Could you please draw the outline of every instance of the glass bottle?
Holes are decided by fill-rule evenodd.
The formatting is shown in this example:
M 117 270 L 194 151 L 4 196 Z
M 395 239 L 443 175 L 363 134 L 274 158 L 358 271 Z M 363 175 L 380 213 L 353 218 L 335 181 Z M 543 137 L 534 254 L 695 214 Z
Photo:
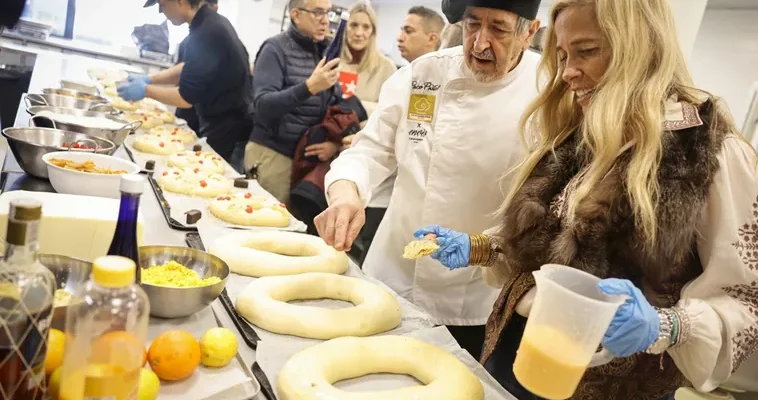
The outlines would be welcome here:
M 53 273 L 37 261 L 39 223 L 41 219 L 41 203 L 34 200 L 21 199 L 11 201 L 9 211 L 4 256 L 0 266 L 0 400 L 43 400 L 47 390 L 45 376 L 44 365 L 56 283 Z
M 121 176 L 120 186 L 121 196 L 119 214 L 116 228 L 107 255 L 122 256 L 131 259 L 139 268 L 139 258 L 137 232 L 138 214 L 140 197 L 144 190 L 145 180 L 142 176 L 134 174 L 125 174 Z M 137 284 L 141 283 L 141 269 L 136 267 L 135 271 Z
M 66 347 L 64 352 L 59 400 L 131 400 L 136 398 L 142 366 L 150 312 L 149 301 L 144 291 L 135 281 L 136 264 L 130 259 L 119 256 L 103 256 L 94 261 L 90 280 L 75 294 L 66 316 Z
M 343 11 L 341 14 L 341 18 L 339 26 L 335 34 L 334 38 L 327 49 L 325 56 L 327 62 L 339 57 L 341 52 L 345 35 L 346 26 L 350 16 L 349 12 Z

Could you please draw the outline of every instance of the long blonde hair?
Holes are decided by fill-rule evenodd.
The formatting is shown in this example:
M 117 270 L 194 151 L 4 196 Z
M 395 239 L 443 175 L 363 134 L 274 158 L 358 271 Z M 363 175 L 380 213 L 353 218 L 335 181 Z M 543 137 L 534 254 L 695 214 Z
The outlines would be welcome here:
M 589 165 L 578 177 L 579 183 L 569 201 L 567 216 L 572 223 L 578 205 L 609 172 L 627 143 L 633 144 L 625 179 L 625 188 L 634 213 L 636 225 L 651 246 L 656 240 L 656 213 L 659 190 L 657 176 L 661 158 L 665 103 L 670 96 L 677 95 L 679 100 L 697 105 L 702 104 L 710 95 L 695 88 L 677 39 L 673 17 L 666 0 L 557 0 L 551 10 L 540 74 L 546 84 L 537 97 L 528 107 L 521 120 L 522 137 L 525 145 L 531 141 L 529 153 L 523 162 L 512 171 L 516 176 L 502 209 L 509 204 L 541 159 L 550 153 L 574 132 L 581 132 L 580 146 L 589 154 Z M 560 78 L 563 70 L 558 59 L 555 23 L 560 13 L 571 6 L 593 6 L 599 25 L 610 46 L 611 60 L 607 70 L 583 115 L 574 101 L 569 85 Z M 737 132 L 731 117 L 714 106 L 713 122 L 721 125 L 719 129 Z
M 378 67 L 382 56 L 377 47 L 377 17 L 375 12 L 371 5 L 363 1 L 359 1 L 350 8 L 349 12 L 351 16 L 359 13 L 363 13 L 367 15 L 372 25 L 372 33 L 362 59 L 357 68 L 357 72 L 372 71 Z M 351 64 L 353 59 L 352 53 L 349 47 L 347 35 L 348 33 L 346 28 L 344 35 L 341 53 L 341 59 L 347 64 Z

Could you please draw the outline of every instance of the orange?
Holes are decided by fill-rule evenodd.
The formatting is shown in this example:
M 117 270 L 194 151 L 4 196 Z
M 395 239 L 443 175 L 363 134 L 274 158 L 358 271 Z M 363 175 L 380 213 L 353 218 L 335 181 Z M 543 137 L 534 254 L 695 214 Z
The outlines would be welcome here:
M 45 356 L 45 360 L 44 367 L 46 375 L 52 374 L 62 364 L 63 360 L 65 345 L 65 335 L 62 331 L 55 329 L 50 329 L 47 344 L 47 352 Z
M 152 343 L 148 352 L 148 360 L 152 370 L 161 379 L 167 381 L 177 381 L 185 379 L 193 374 L 195 370 L 199 365 L 201 360 L 201 352 L 199 344 L 195 337 L 188 332 L 180 330 L 170 330 L 159 335 Z
M 97 363 L 116 364 L 126 367 L 133 365 L 134 357 L 139 356 L 139 366 L 142 367 L 146 364 L 147 356 L 144 345 L 136 336 L 129 332 L 123 331 L 112 331 L 102 335 L 94 342 L 92 350 L 93 362 Z

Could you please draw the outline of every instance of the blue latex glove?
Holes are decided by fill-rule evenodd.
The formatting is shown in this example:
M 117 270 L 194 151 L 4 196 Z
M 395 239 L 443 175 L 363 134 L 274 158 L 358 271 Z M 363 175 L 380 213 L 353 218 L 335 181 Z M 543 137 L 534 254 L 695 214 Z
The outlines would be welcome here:
M 137 101 L 141 100 L 145 98 L 146 86 L 147 84 L 143 81 L 139 80 L 135 80 L 120 86 L 117 89 L 119 96 L 125 100 L 130 101 Z
M 470 240 L 469 235 L 451 230 L 437 225 L 430 225 L 417 230 L 413 235 L 418 239 L 422 239 L 428 234 L 433 234 L 437 236 L 437 242 L 440 248 L 430 256 L 439 262 L 449 269 L 452 270 L 469 266 L 470 254 Z
M 130 74 L 129 76 L 128 74 L 127 82 L 131 83 L 132 82 L 137 81 L 141 81 L 145 83 L 146 84 L 151 84 L 152 82 L 149 76 L 145 74 Z
M 613 278 L 601 280 L 598 284 L 598 288 L 603 292 L 609 295 L 625 295 L 629 297 L 618 309 L 603 339 L 602 345 L 617 357 L 627 357 L 645 350 L 654 343 L 658 336 L 660 328 L 660 320 L 657 312 L 640 291 L 631 281 Z

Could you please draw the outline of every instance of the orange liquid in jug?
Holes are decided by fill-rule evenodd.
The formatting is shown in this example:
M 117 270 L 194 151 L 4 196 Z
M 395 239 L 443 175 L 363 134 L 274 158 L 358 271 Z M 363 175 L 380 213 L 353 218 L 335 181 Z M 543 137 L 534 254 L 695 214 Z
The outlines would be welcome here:
M 534 394 L 552 400 L 564 400 L 573 395 L 588 365 L 588 356 L 577 343 L 561 332 L 549 326 L 544 325 L 531 327 L 522 340 L 515 359 L 513 370 L 515 376 L 521 385 Z

